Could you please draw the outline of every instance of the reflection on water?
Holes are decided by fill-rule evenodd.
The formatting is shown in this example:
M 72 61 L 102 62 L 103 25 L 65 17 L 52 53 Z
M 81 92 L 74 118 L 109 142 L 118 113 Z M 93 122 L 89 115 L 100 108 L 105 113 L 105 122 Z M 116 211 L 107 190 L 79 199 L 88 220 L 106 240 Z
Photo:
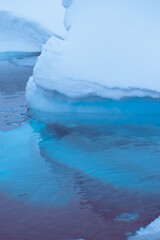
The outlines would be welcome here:
M 5 131 L 9 129 L 13 129 L 21 125 L 26 120 L 26 116 L 25 115 L 27 111 L 26 103 L 25 98 L 25 88 L 27 80 L 32 73 L 32 68 L 30 67 L 17 66 L 9 62 L 1 61 L 0 62 L 0 130 Z
M 0 239 L 7 240 L 34 240 L 72 240 L 76 239 L 95 240 L 124 240 L 142 226 L 146 225 L 160 214 L 160 163 L 159 159 L 160 153 L 160 143 L 159 139 L 160 131 L 160 116 L 138 116 L 134 115 L 112 116 L 89 116 L 73 118 L 68 116 L 69 121 L 65 122 L 61 121 L 52 122 L 53 116 L 42 115 L 36 112 L 36 119 L 31 119 L 27 114 L 27 109 L 24 96 L 25 84 L 32 71 L 31 67 L 16 66 L 10 63 L 2 62 L 0 93 L 1 110 L 0 135 L 0 184 Z

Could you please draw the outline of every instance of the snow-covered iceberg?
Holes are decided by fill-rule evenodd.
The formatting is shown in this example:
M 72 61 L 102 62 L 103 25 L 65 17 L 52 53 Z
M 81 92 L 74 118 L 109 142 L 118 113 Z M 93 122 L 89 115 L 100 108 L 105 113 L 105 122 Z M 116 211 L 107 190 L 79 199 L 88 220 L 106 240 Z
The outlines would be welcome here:
M 42 46 L 52 35 L 64 37 L 65 28 L 63 22 L 64 14 L 65 10 L 62 5 L 60 0 L 56 0 L 52 1 L 48 0 L 40 0 L 42 1 L 34 0 L 27 0 L 29 1 L 21 0 L 16 0 L 12 1 L 8 0 L 1 0 L 0 3 L 0 60 L 16 58 L 19 58 L 23 56 L 37 55 L 41 52 Z
M 16 16 L 11 13 L 3 11 L 0 11 L 0 51 L 1 55 L 5 52 L 40 52 L 41 50 L 42 44 L 44 44 L 51 35 L 49 31 L 47 31 L 39 25 L 37 23 L 31 22 L 23 18 L 19 17 Z
M 160 70 L 159 66 L 160 62 L 160 33 L 159 29 L 160 23 L 160 18 L 159 14 L 160 8 L 160 2 L 150 0 L 146 1 L 110 0 L 74 0 L 72 1 L 63 1 L 63 5 L 67 8 L 65 15 L 64 22 L 66 29 L 66 36 L 64 40 L 58 39 L 51 37 L 43 48 L 42 54 L 39 58 L 34 70 L 33 77 L 30 78 L 27 89 L 27 97 L 30 108 L 41 108 L 41 110 L 64 111 L 73 111 L 72 103 L 76 103 L 85 98 L 95 98 L 104 98 L 120 99 L 124 97 L 143 97 L 160 98 Z M 60 102 L 64 104 L 57 105 L 58 108 L 53 106 Z

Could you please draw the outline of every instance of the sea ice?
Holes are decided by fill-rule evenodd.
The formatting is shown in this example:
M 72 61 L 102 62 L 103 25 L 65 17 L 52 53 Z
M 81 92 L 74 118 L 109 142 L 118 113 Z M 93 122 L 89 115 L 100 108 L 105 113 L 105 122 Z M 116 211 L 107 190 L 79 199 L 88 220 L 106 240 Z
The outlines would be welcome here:
M 116 217 L 115 220 L 118 221 L 131 222 L 135 222 L 139 217 L 139 215 L 135 213 L 125 213 L 121 214 L 121 215 Z

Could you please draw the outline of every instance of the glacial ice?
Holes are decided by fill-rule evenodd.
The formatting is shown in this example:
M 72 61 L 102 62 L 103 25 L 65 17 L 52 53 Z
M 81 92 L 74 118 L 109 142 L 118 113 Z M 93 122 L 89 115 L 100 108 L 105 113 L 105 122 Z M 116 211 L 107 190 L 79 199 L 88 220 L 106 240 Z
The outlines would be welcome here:
M 47 0 L 27 0 L 29 1 L 22 0 L 13 0 L 15 1 L 7 0 L 1 0 L 0 5 L 0 11 L 6 11 L 12 13 L 16 16 L 22 17 L 23 18 L 31 22 L 35 22 L 39 24 L 44 28 L 58 35 L 63 35 L 65 29 L 64 28 L 63 21 L 65 10 L 62 5 L 60 0 L 53 0 L 55 1 Z
M 0 11 L 0 51 L 1 55 L 0 57 L 2 60 L 2 54 L 7 56 L 7 53 L 26 52 L 40 52 L 42 44 L 44 44 L 50 36 L 51 34 L 37 24 L 32 22 L 32 23 L 23 18 L 17 17 L 12 14 L 8 12 L 2 11 Z
M 12 2 L 8 0 L 2 1 L 0 8 L 0 52 L 14 52 L 18 51 L 27 52 L 39 52 L 42 45 L 50 38 L 47 43 L 43 48 L 42 54 L 38 59 L 33 75 L 28 82 L 26 96 L 30 107 L 45 111 L 58 112 L 110 112 L 110 107 L 114 106 L 114 112 L 118 112 L 124 107 L 115 107 L 123 103 L 117 100 L 127 97 L 158 98 L 155 102 L 147 100 L 146 110 L 142 102 L 129 100 L 125 102 L 129 110 L 132 106 L 140 112 L 145 111 L 149 111 L 153 113 L 159 109 L 160 87 L 159 79 L 160 73 L 159 62 L 160 64 L 160 33 L 159 29 L 160 23 L 160 2 L 157 0 L 136 0 L 132 1 L 122 0 L 62 0 L 64 9 L 58 1 L 41 1 L 42 5 L 39 4 L 39 0 L 28 0 L 24 9 L 24 1 L 20 0 L 15 0 Z M 158 240 L 160 235 L 160 217 L 145 228 L 141 228 L 131 239 L 140 240 L 146 239 Z M 65 146 L 68 150 L 67 155 L 67 160 L 70 159 L 70 165 L 74 168 L 74 162 L 68 145 L 64 142 L 64 146 L 56 145 L 57 149 L 61 149 Z M 80 170 L 89 173 L 89 166 L 87 169 L 86 160 L 80 155 L 85 164 L 79 166 Z M 61 158 L 61 150 L 53 153 Z M 52 155 L 52 148 L 47 144 L 45 147 L 50 150 Z M 61 22 L 65 11 L 64 26 Z M 107 99 L 113 99 L 118 102 L 110 101 Z M 65 37 L 58 38 L 59 35 Z M 38 11 L 34 10 L 38 7 Z M 90 163 L 88 159 L 88 167 Z
M 128 238 L 128 240 L 159 240 L 160 238 L 160 217 L 159 217 L 150 224 L 145 228 L 142 228 L 138 231 L 137 231 L 136 235 Z
M 6 194 L 9 190 L 11 198 L 19 199 L 19 197 L 24 197 L 27 202 L 32 204 L 41 205 L 45 203 L 49 206 L 54 204 L 57 206 L 66 206 L 72 197 L 73 192 L 70 188 L 66 195 L 66 186 L 69 180 L 68 181 L 66 177 L 61 180 L 61 184 L 56 184 L 56 179 L 58 175 L 60 176 L 61 173 L 53 173 L 50 169 L 50 164 L 46 164 L 45 159 L 40 153 L 39 144 L 40 139 L 39 134 L 40 129 L 44 127 L 43 124 L 33 124 L 36 129 L 32 129 L 32 125 L 28 124 L 20 128 L 5 132 L 0 131 L 0 148 L 1 170 L 0 179 L 1 183 L 0 190 L 1 188 L 1 193 Z M 10 169 L 14 168 L 14 171 L 10 170 Z M 40 183 L 44 180 L 44 184 Z
M 124 97 L 144 97 L 159 98 L 160 86 L 159 82 L 160 70 L 159 66 L 160 60 L 160 33 L 159 29 L 160 21 L 159 13 L 160 9 L 160 2 L 148 0 L 139 2 L 138 0 L 133 1 L 121 0 L 123 1 L 99 0 L 75 0 L 70 2 L 64 1 L 64 6 L 66 6 L 66 11 L 64 21 L 67 32 L 64 40 L 58 39 L 51 37 L 43 48 L 42 54 L 39 58 L 34 70 L 33 76 L 30 80 L 27 89 L 27 98 L 30 106 L 35 108 L 39 107 L 31 104 L 34 102 L 34 93 L 29 86 L 34 85 L 34 89 L 38 88 L 37 92 L 41 88 L 51 92 L 57 92 L 66 97 L 68 97 L 70 102 L 73 102 L 80 98 L 86 98 L 91 96 L 95 96 L 105 98 L 120 99 Z M 66 109 L 68 103 L 66 100 Z M 32 94 L 28 92 L 31 90 Z
M 52 1 L 48 0 L 27 0 L 29 1 L 21 0 L 16 0 L 12 1 L 8 0 L 1 0 L 0 3 L 0 53 L 2 52 L 4 57 L 4 55 L 8 56 L 10 53 L 16 57 L 15 52 L 19 52 L 23 53 L 30 52 L 40 52 L 43 44 L 45 44 L 48 39 L 51 35 L 59 36 L 64 37 L 65 29 L 63 23 L 64 14 L 65 10 L 60 1 L 61 0 L 56 0 Z M 1 55 L 0 58 L 2 60 Z

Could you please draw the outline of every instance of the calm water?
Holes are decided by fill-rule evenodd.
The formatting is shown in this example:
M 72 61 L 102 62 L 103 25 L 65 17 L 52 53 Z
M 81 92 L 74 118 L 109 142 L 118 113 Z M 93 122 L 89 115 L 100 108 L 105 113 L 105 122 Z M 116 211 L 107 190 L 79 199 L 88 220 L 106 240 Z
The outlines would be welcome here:
M 92 240 L 125 240 L 142 226 L 145 226 L 160 215 L 160 115 L 122 115 L 96 116 L 92 115 L 84 116 L 68 116 L 68 121 L 63 121 L 63 116 L 57 119 L 57 116 L 38 113 L 32 113 L 28 111 L 25 99 L 25 88 L 27 80 L 32 73 L 32 67 L 21 64 L 17 65 L 3 60 L 0 64 L 0 240 L 75 240 L 79 239 Z

